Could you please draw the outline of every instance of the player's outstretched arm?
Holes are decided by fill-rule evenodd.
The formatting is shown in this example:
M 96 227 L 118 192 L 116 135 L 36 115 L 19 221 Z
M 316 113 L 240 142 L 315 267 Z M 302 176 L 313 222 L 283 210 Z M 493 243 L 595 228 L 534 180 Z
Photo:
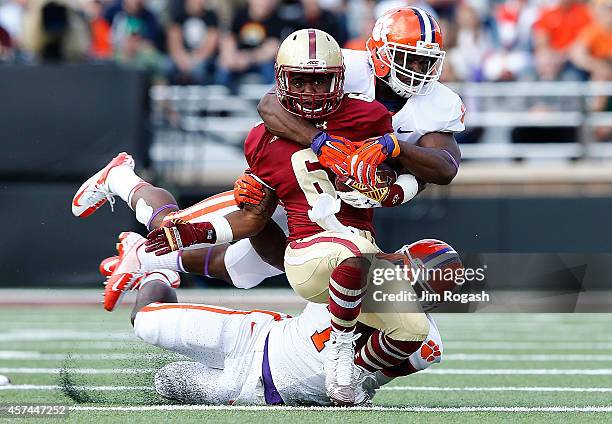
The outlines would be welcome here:
M 159 256 L 197 244 L 207 244 L 211 245 L 222 244 L 254 236 L 263 230 L 271 217 L 278 203 L 278 199 L 272 189 L 264 187 L 266 194 L 264 201 L 258 205 L 250 205 L 223 217 L 213 218 L 210 222 L 192 223 L 185 222 L 179 219 L 172 220 L 164 226 L 149 233 L 147 237 L 146 252 L 154 252 Z

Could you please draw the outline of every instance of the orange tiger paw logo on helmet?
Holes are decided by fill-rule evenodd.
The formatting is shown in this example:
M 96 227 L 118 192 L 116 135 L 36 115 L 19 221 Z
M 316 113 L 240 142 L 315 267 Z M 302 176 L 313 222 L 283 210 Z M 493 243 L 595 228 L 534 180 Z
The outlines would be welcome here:
M 426 344 L 421 347 L 420 354 L 422 359 L 428 362 L 433 362 L 437 358 L 441 356 L 441 352 L 439 346 L 432 340 L 428 340 Z

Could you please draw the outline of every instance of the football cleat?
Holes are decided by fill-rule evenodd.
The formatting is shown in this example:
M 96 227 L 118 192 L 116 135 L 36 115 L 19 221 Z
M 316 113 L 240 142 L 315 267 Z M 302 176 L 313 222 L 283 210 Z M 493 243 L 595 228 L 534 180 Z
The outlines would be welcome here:
M 114 203 L 114 194 L 108 186 L 107 179 L 109 172 L 114 168 L 120 166 L 130 166 L 133 170 L 135 165 L 133 158 L 125 152 L 121 152 L 114 158 L 102 169 L 95 174 L 82 184 L 75 195 L 72 202 L 72 213 L 77 217 L 85 218 L 92 214 L 108 201 L 112 210 Z
M 99 271 L 103 276 L 107 277 L 111 276 L 120 260 L 120 256 L 114 256 L 107 258 L 102 261 L 99 266 Z
M 359 336 L 352 331 L 348 332 L 332 331 L 330 335 L 330 344 L 324 366 L 326 375 L 325 385 L 327 394 L 335 405 L 342 406 L 351 406 L 355 404 L 356 398 L 355 388 L 357 383 L 356 378 L 358 374 L 354 363 L 355 349 L 355 343 Z
M 375 394 L 376 390 L 380 388 L 380 385 L 376 378 L 375 374 L 356 365 L 355 370 L 356 375 L 355 404 L 357 406 L 372 406 L 372 400 Z
M 136 289 L 144 274 L 140 270 L 141 265 L 137 253 L 138 248 L 144 244 L 146 239 L 139 234 L 131 232 L 122 232 L 119 236 L 120 241 L 117 245 L 117 249 L 119 254 L 118 261 L 114 267 L 112 274 L 108 277 L 105 284 L 104 299 L 104 309 L 111 311 L 120 303 L 123 296 L 127 291 Z
M 120 241 L 117 245 L 118 256 L 113 256 L 102 261 L 100 265 L 100 272 L 104 275 L 109 275 L 105 284 L 104 299 L 104 309 L 111 311 L 119 305 L 124 295 L 128 291 L 138 290 L 146 284 L 153 281 L 161 281 L 173 288 L 178 288 L 180 285 L 180 276 L 176 271 L 163 269 L 151 271 L 146 273 L 141 271 L 141 263 L 138 257 L 138 249 L 143 246 L 146 239 L 137 233 L 129 232 L 122 232 L 119 236 Z

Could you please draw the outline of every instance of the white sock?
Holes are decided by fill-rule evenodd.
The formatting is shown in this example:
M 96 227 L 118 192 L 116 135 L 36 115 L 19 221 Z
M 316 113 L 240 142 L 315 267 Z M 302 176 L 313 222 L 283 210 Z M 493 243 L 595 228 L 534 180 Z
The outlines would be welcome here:
M 143 182 L 141 178 L 135 174 L 131 167 L 124 165 L 113 167 L 110 171 L 107 178 L 108 184 L 110 191 L 123 199 L 129 206 L 130 196 L 133 189 L 139 184 Z
M 181 255 L 182 255 L 182 251 L 176 251 L 163 255 L 158 256 L 153 252 L 146 252 L 144 244 L 138 248 L 137 255 L 141 262 L 140 272 L 150 272 L 157 269 L 166 269 L 184 273 L 187 273 L 183 267 Z

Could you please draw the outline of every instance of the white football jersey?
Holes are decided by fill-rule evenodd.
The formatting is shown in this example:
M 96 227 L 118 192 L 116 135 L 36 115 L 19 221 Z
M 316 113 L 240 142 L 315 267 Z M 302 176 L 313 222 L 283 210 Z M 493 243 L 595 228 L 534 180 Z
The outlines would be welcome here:
M 324 362 L 331 328 L 330 315 L 326 304 L 308 303 L 303 312 L 297 317 L 274 323 L 269 333 L 268 350 L 270 368 L 274 384 L 285 403 L 289 405 L 304 404 L 330 405 L 330 399 L 326 396 L 325 383 Z
M 412 95 L 401 109 L 393 115 L 393 127 L 396 135 L 400 141 L 408 142 L 414 144 L 425 134 L 432 132 L 462 132 L 465 128 L 464 121 L 465 108 L 459 96 L 446 86 L 438 82 L 434 82 L 433 90 L 429 94 L 421 96 Z M 376 79 L 369 52 L 344 49 L 342 49 L 346 69 L 345 76 L 344 91 L 364 94 L 375 99 L 375 83 Z
M 297 317 L 274 322 L 269 333 L 268 346 L 269 365 L 275 387 L 287 405 L 331 405 L 330 401 L 326 394 L 324 366 L 331 329 L 330 315 L 326 304 L 308 303 L 303 312 Z M 441 361 L 443 349 L 442 342 L 438 329 L 431 316 L 427 315 L 430 325 L 430 332 L 420 348 L 409 357 L 410 362 L 416 370 L 423 370 L 436 363 Z

